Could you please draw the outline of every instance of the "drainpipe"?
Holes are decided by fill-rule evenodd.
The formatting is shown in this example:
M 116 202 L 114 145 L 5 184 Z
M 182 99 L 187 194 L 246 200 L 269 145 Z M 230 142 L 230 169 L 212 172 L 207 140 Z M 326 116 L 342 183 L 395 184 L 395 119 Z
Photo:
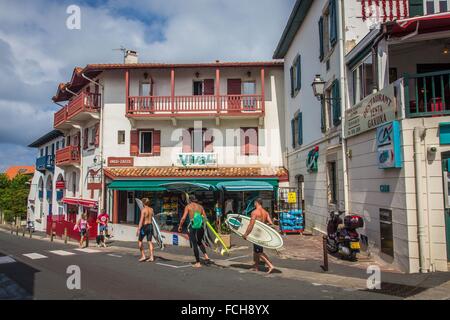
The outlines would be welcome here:
M 414 157 L 415 177 L 416 199 L 417 221 L 418 235 L 420 267 L 420 272 L 425 273 L 429 271 L 426 265 L 425 250 L 426 235 L 424 213 L 423 199 L 422 172 L 422 168 L 423 150 L 421 147 L 421 141 L 424 137 L 427 130 L 422 127 L 415 127 L 413 135 L 414 137 Z
M 347 157 L 347 142 L 345 136 L 345 112 L 347 108 L 347 101 L 345 91 L 345 80 L 346 82 L 345 74 L 344 45 L 345 47 L 344 34 L 344 22 L 343 20 L 345 16 L 344 7 L 344 0 L 339 0 L 341 1 L 337 1 L 338 6 L 337 11 L 339 13 L 338 26 L 339 68 L 340 78 L 339 83 L 340 87 L 341 107 L 341 133 L 342 141 L 341 146 L 342 150 L 342 154 L 344 193 L 344 206 L 345 214 L 348 215 L 350 210 L 349 205 L 349 191 L 348 180 Z
M 106 197 L 105 192 L 105 187 L 103 167 L 104 166 L 103 157 L 103 143 L 104 123 L 103 119 L 104 105 L 104 85 L 102 85 L 98 80 L 98 82 L 88 77 L 83 73 L 81 73 L 82 77 L 88 81 L 92 83 L 101 87 L 101 97 L 100 120 L 100 124 L 99 143 L 100 153 L 101 177 L 102 185 L 101 192 L 99 196 L 99 207 L 100 211 L 105 208 L 104 207 L 104 198 Z

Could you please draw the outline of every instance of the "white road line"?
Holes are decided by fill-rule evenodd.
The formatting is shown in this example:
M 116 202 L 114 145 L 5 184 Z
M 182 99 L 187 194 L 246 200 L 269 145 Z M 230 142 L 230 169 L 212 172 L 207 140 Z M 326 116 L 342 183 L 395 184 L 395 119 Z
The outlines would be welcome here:
M 228 261 L 237 260 L 237 259 L 249 257 L 249 255 L 243 255 L 245 256 L 240 256 L 227 259 L 224 261 Z
M 177 268 L 179 267 L 167 264 L 161 263 L 155 263 L 162 266 L 164 266 L 173 268 Z
M 51 252 L 51 253 L 62 256 L 66 256 L 75 255 L 75 253 L 67 251 L 61 250 L 54 250 L 49 252 Z
M 41 254 L 35 253 L 30 253 L 28 254 L 23 254 L 23 256 L 27 257 L 33 260 L 46 258 L 48 257 Z
M 109 256 L 114 257 L 121 258 L 122 256 L 114 254 L 106 254 Z
M 0 264 L 5 264 L 14 263 L 16 262 L 12 257 L 8 256 L 4 256 L 0 257 Z
M 87 253 L 97 253 L 102 251 L 88 248 L 76 248 L 78 249 L 74 249 L 74 250 Z

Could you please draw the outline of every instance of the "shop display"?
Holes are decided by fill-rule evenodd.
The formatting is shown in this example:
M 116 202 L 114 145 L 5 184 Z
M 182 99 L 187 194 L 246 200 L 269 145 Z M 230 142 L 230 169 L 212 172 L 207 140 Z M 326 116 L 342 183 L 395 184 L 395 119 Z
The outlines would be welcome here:
M 292 209 L 292 210 L 281 212 L 279 214 L 279 223 L 280 231 L 285 234 L 288 233 L 302 233 L 304 229 L 303 224 L 303 214 L 302 210 L 298 209 Z

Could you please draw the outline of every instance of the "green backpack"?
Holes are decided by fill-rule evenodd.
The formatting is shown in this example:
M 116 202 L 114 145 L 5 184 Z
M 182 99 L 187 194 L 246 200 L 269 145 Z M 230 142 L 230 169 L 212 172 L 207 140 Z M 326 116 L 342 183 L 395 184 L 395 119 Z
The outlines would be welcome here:
M 203 217 L 200 212 L 196 211 L 194 214 L 193 220 L 192 223 L 192 229 L 201 229 L 203 224 Z

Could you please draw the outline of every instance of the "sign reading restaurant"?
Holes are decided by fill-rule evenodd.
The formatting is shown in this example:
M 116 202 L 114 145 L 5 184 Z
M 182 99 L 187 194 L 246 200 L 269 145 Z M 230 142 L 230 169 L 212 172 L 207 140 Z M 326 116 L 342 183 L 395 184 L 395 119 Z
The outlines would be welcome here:
M 397 116 L 397 105 L 395 95 L 395 88 L 393 83 L 391 85 L 380 91 L 368 96 L 350 109 L 346 110 L 345 131 L 345 136 L 346 138 L 354 136 L 375 128 L 385 123 L 395 120 Z

